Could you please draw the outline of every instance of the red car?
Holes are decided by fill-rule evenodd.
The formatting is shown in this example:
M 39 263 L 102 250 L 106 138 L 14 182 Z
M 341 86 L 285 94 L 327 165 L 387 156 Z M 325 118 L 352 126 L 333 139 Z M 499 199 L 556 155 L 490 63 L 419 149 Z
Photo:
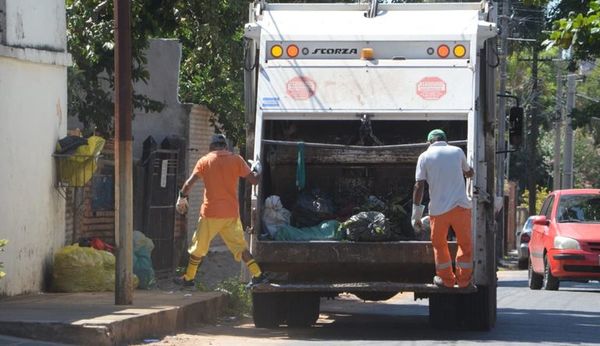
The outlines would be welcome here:
M 558 290 L 561 281 L 579 281 L 600 280 L 600 189 L 571 189 L 569 190 L 558 190 L 551 193 L 543 203 L 540 214 L 533 219 L 533 228 L 529 248 L 530 257 L 529 264 L 529 287 L 533 289 Z

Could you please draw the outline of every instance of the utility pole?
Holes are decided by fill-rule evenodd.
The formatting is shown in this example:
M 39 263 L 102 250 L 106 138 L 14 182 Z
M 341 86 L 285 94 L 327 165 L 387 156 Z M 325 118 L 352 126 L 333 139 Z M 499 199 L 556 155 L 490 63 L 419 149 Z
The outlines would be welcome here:
M 496 149 L 497 153 L 495 157 L 496 162 L 495 167 L 496 167 L 495 196 L 503 198 L 504 193 L 506 146 L 505 134 L 506 130 L 506 97 L 499 97 L 497 100 L 498 103 Z M 498 95 L 505 95 L 506 91 L 507 71 L 508 45 L 510 5 L 511 0 L 503 0 L 502 4 L 501 27 L 500 43 L 501 47 L 501 51 L 499 63 L 500 75 L 499 88 Z M 501 257 L 504 253 L 505 226 L 504 221 L 504 208 L 502 208 L 497 218 L 498 231 L 496 233 L 496 254 Z
M 132 273 L 133 259 L 133 211 L 132 156 L 132 59 L 131 36 L 131 13 L 130 0 L 114 0 L 114 30 L 115 46 L 114 53 L 115 75 L 115 115 L 114 119 L 115 127 L 115 233 L 117 253 L 116 258 L 115 305 L 131 305 L 133 293 L 133 277 Z
M 567 97 L 566 108 L 567 114 L 565 130 L 564 164 L 563 169 L 562 189 L 569 189 L 573 187 L 573 139 L 572 116 L 572 111 L 574 107 L 576 88 L 576 74 L 569 74 L 567 77 Z
M 529 192 L 529 215 L 536 215 L 536 196 L 537 192 L 536 188 L 537 176 L 537 142 L 539 135 L 539 109 L 538 98 L 539 94 L 538 89 L 538 62 L 539 48 L 536 43 L 533 48 L 532 71 L 532 93 L 533 97 L 531 111 L 530 135 L 527 138 L 528 144 L 527 148 L 528 154 L 528 158 L 526 162 L 527 171 L 529 174 L 527 176 L 527 185 Z
M 496 165 L 497 169 L 496 184 L 496 196 L 503 196 L 505 173 L 505 160 L 506 142 L 505 138 L 506 126 L 506 98 L 500 96 L 497 101 L 498 103 L 498 109 L 497 140 L 496 151 L 502 154 L 496 155 Z M 507 68 L 508 47 L 509 25 L 510 5 L 512 0 L 503 0 L 502 7 L 501 45 L 500 72 L 499 90 L 498 93 L 503 96 L 506 92 Z
M 557 77 L 556 81 L 557 85 L 556 94 L 556 113 L 554 123 L 554 130 L 555 134 L 554 149 L 553 176 L 553 190 L 557 190 L 561 188 L 561 176 L 560 172 L 561 154 L 561 142 L 562 108 L 562 71 L 560 62 L 556 63 L 557 69 Z

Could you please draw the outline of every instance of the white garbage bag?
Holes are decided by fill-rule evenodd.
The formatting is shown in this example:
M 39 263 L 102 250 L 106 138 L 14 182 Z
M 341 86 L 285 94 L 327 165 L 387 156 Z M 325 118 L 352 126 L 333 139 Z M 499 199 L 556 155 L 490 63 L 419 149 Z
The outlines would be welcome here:
M 284 208 L 279 196 L 273 195 L 266 198 L 264 206 L 264 210 L 262 219 L 264 228 L 273 238 L 281 226 L 289 225 L 291 215 L 290 211 Z

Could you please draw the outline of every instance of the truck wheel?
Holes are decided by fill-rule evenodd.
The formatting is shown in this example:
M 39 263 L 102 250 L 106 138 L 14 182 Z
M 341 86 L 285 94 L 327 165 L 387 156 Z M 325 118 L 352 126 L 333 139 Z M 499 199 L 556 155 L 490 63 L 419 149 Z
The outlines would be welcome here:
M 312 293 L 292 293 L 286 295 L 287 303 L 287 325 L 290 327 L 309 327 L 316 323 L 319 316 L 320 308 L 320 298 L 318 294 Z
M 543 282 L 543 276 L 534 272 L 532 266 L 531 259 L 529 260 L 528 273 L 528 282 L 529 288 L 533 290 L 537 290 L 541 289 Z
M 429 322 L 432 327 L 438 329 L 456 329 L 458 326 L 457 322 L 458 320 L 458 295 L 452 294 L 431 294 L 429 297 Z
M 474 293 L 461 295 L 458 296 L 459 304 L 459 324 L 462 329 L 477 331 L 488 331 L 494 327 L 496 319 L 496 311 L 497 307 L 496 302 L 496 285 L 492 286 L 478 286 L 478 291 Z
M 547 255 L 544 255 L 544 268 L 543 285 L 543 289 L 546 290 L 557 290 L 559 289 L 559 285 L 560 283 L 558 279 L 552 275 L 550 263 L 547 257 Z
M 284 297 L 279 293 L 252 293 L 252 299 L 253 307 L 252 311 L 253 315 L 253 320 L 256 327 L 261 328 L 276 328 L 285 321 L 285 306 L 286 308 Z

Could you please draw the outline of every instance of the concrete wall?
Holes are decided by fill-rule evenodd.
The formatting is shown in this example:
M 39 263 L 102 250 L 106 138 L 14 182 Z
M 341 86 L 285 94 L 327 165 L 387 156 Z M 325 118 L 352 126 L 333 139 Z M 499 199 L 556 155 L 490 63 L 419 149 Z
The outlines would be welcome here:
M 3 44 L 11 46 L 34 48 L 53 51 L 63 51 L 66 47 L 66 28 L 65 1 L 49 0 L 0 0 L 5 7 L 5 17 L 6 29 L 3 34 Z
M 152 100 L 162 102 L 165 106 L 161 112 L 146 113 L 139 109 L 134 110 L 134 117 L 132 123 L 133 145 L 133 159 L 141 159 L 144 140 L 151 135 L 159 144 L 166 136 L 175 135 L 187 138 L 187 126 L 190 110 L 193 105 L 180 103 L 178 96 L 179 73 L 181 57 L 181 45 L 177 39 L 151 39 L 145 53 L 147 61 L 146 67 L 150 75 L 147 83 L 140 81 L 134 84 L 135 93 L 148 96 Z M 68 120 L 68 128 L 82 128 L 82 124 L 72 113 Z
M 66 47 L 64 1 L 58 0 L 0 0 L 6 12 L 6 21 L 0 24 L 3 35 L 0 47 L 0 159 L 2 165 L 0 172 L 0 238 L 7 238 L 9 242 L 0 258 L 4 265 L 7 276 L 0 280 L 0 295 L 12 295 L 41 291 L 47 285 L 53 253 L 64 244 L 65 232 L 64 199 L 55 188 L 55 165 L 52 156 L 57 140 L 66 134 L 67 114 L 67 67 L 71 59 L 64 51 Z
M 191 105 L 179 103 L 178 94 L 179 73 L 181 57 L 181 45 L 178 40 L 168 39 L 152 39 L 146 52 L 147 62 L 147 68 L 150 73 L 150 77 L 147 83 L 139 81 L 134 86 L 136 93 L 142 94 L 165 104 L 165 108 L 159 113 L 144 113 L 136 110 L 132 126 L 134 141 L 133 156 L 140 159 L 142 152 L 142 143 L 151 134 L 159 144 L 168 135 L 178 135 L 185 138 L 187 133 L 187 123 Z

